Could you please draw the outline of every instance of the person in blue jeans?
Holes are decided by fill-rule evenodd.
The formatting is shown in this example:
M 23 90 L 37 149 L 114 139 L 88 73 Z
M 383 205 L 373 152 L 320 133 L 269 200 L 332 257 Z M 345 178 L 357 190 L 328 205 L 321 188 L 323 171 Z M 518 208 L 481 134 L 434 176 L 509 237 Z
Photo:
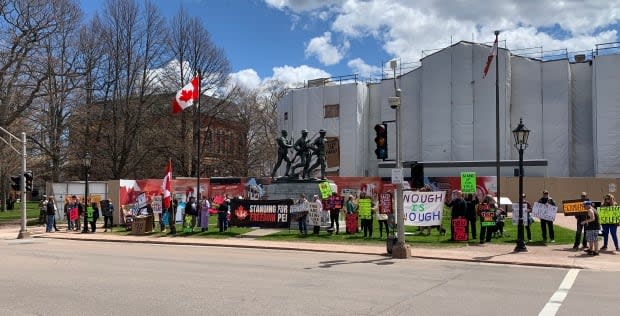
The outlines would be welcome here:
M 227 198 L 224 202 L 219 205 L 218 210 L 218 224 L 219 232 L 223 232 L 227 230 L 227 217 L 229 209 L 229 204 L 230 202 Z
M 599 250 L 607 250 L 609 236 L 610 233 L 613 241 L 616 251 L 620 251 L 618 243 L 617 230 L 618 224 L 602 224 L 603 234 L 604 240 L 603 245 Z M 601 205 L 602 207 L 617 206 L 617 202 L 615 201 L 615 197 L 611 194 L 605 195 L 603 203 Z
M 47 217 L 46 226 L 46 232 L 52 232 L 54 228 L 53 229 L 55 213 L 56 212 L 55 205 L 53 198 L 50 197 L 47 201 L 46 206 L 46 213 Z
M 298 222 L 298 226 L 300 234 L 307 235 L 307 223 L 308 205 L 308 201 L 305 194 L 301 194 L 298 203 L 301 207 L 302 210 L 299 212 L 297 220 Z

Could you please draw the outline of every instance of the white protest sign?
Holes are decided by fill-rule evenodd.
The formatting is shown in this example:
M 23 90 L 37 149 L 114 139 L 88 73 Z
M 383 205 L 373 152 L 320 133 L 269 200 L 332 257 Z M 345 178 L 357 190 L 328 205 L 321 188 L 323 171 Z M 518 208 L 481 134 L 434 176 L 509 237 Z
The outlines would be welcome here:
M 512 222 L 514 225 L 518 225 L 519 217 L 519 210 L 518 203 L 513 203 L 512 206 Z M 523 224 L 524 226 L 528 226 L 529 222 L 528 221 L 528 213 L 527 204 L 523 204 L 522 207 L 522 214 Z
M 308 203 L 308 225 L 311 226 L 320 226 L 321 224 L 321 212 L 319 211 L 319 207 L 317 203 Z
M 433 226 L 441 224 L 445 195 L 445 191 L 431 192 L 405 191 L 403 195 L 405 221 L 404 225 L 419 226 Z
M 136 200 L 135 207 L 139 210 L 146 207 L 147 202 L 146 193 L 140 193 L 136 198 Z
M 162 197 L 160 196 L 154 196 L 152 199 L 151 205 L 154 214 L 158 214 L 162 213 L 163 208 L 162 201 Z
M 555 206 L 548 204 L 544 204 L 536 202 L 533 207 L 531 215 L 534 217 L 540 218 L 542 220 L 554 221 L 557 211 L 557 206 Z

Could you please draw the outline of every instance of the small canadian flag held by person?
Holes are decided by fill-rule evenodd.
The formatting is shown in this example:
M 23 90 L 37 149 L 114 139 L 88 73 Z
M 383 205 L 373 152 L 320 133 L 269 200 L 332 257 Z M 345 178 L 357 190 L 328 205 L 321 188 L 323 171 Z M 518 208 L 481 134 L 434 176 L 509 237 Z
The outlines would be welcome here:
M 498 39 L 496 35 L 496 37 L 493 46 L 491 49 L 487 58 L 487 61 L 484 68 L 483 73 L 483 78 L 485 78 L 486 77 L 489 70 L 491 64 L 493 60 L 497 53 L 498 45 Z
M 200 79 L 197 74 L 192 80 L 179 91 L 177 93 L 175 98 L 172 103 L 172 113 L 177 113 L 182 111 L 188 107 L 192 106 L 197 99 L 198 101 L 200 86 Z

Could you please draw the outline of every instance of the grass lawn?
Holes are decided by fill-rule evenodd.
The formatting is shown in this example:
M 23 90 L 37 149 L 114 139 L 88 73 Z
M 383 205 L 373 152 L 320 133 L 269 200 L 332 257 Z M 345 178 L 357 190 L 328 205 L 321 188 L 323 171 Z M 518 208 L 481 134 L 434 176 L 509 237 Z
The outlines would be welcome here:
M 229 227 L 227 231 L 220 233 L 217 224 L 217 216 L 209 216 L 209 230 L 205 232 L 201 231 L 200 227 L 196 227 L 193 232 L 189 233 L 187 232 L 183 232 L 183 227 L 180 223 L 176 225 L 176 237 L 205 238 L 224 238 L 235 237 L 246 233 L 252 230 L 251 228 L 241 227 Z M 169 229 L 167 224 L 166 226 L 166 231 L 162 232 L 160 230 L 159 222 L 157 222 L 157 215 L 155 218 L 155 230 L 145 235 L 148 236 L 159 237 L 168 236 Z M 129 235 L 131 231 L 126 231 L 124 227 L 115 227 L 113 232 L 122 235 Z
M 278 232 L 258 239 L 263 240 L 333 243 L 378 245 L 386 245 L 386 235 L 384 231 L 382 239 L 379 235 L 379 226 L 376 219 L 373 223 L 373 238 L 364 238 L 362 232 L 355 234 L 348 235 L 343 224 L 340 228 L 341 234 L 329 234 L 323 230 L 317 235 L 310 234 L 306 235 L 300 235 L 297 229 L 284 229 Z M 451 242 L 450 225 L 450 218 L 446 216 L 443 220 L 443 226 L 446 230 L 446 235 L 440 235 L 437 229 L 433 229 L 430 235 L 422 234 L 417 227 L 405 226 L 406 238 L 407 243 L 420 247 L 461 247 L 470 243 L 477 244 L 480 240 L 471 240 L 467 242 Z M 176 225 L 177 232 L 176 237 L 200 238 L 226 238 L 239 236 L 253 230 L 246 227 L 229 227 L 228 232 L 220 233 L 217 227 L 217 216 L 209 216 L 209 231 L 201 233 L 200 228 L 195 228 L 193 233 L 184 233 L 181 223 Z M 505 224 L 503 237 L 494 237 L 491 242 L 497 244 L 516 244 L 517 228 L 507 217 Z M 554 225 L 556 244 L 572 244 L 574 237 L 574 231 Z M 540 222 L 536 221 L 531 227 L 532 235 L 532 242 L 527 243 L 528 246 L 543 246 Z M 169 229 L 163 233 L 159 229 L 159 223 L 155 222 L 155 231 L 146 234 L 146 236 L 159 237 L 167 236 Z M 131 234 L 122 227 L 114 227 L 114 233 L 121 235 Z M 478 221 L 477 226 L 478 235 L 480 230 Z M 312 226 L 308 230 L 312 232 Z M 527 237 L 524 230 L 524 237 Z
M 376 220 L 373 223 L 373 238 L 364 238 L 362 232 L 350 235 L 342 232 L 346 231 L 344 227 L 340 228 L 341 233 L 337 235 L 331 235 L 323 231 L 318 235 L 300 235 L 298 230 L 283 230 L 277 233 L 258 238 L 264 240 L 295 241 L 345 243 L 350 244 L 385 244 L 386 236 L 385 231 L 382 238 L 379 237 L 379 226 Z M 467 242 L 455 242 L 451 241 L 450 224 L 450 218 L 444 218 L 442 227 L 446 228 L 446 235 L 440 235 L 437 229 L 433 229 L 430 235 L 421 234 L 417 227 L 405 226 L 405 238 L 406 242 L 412 245 L 434 247 L 458 247 L 463 246 L 469 243 L 479 243 L 479 240 L 471 240 Z M 511 244 L 515 244 L 517 236 L 517 227 L 509 219 L 505 222 L 504 231 L 504 237 L 494 237 L 491 242 L 498 244 L 504 243 Z M 556 244 L 572 244 L 574 237 L 574 231 L 560 227 L 556 225 L 554 227 Z M 530 246 L 543 246 L 540 222 L 538 221 L 531 226 L 532 237 L 532 241 L 526 244 Z M 478 235 L 480 230 L 479 223 L 477 221 L 477 229 Z M 312 232 L 312 227 L 309 227 L 309 231 Z M 527 237 L 524 229 L 524 237 Z
M 22 216 L 22 203 L 15 203 L 13 210 L 8 210 L 5 212 L 0 211 L 0 223 L 7 223 L 11 222 L 18 223 Z M 26 202 L 27 213 L 28 225 L 33 225 L 38 224 L 39 210 L 39 202 Z

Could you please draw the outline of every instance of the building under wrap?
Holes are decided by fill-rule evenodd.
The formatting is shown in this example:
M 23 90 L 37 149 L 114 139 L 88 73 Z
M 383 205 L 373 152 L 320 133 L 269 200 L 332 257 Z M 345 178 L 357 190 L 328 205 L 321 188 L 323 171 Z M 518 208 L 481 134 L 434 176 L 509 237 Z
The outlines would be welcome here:
M 512 131 L 518 124 L 521 117 L 531 131 L 524 157 L 525 161 L 542 160 L 548 162 L 543 176 L 556 177 L 620 177 L 620 54 L 593 55 L 592 59 L 581 62 L 570 62 L 568 58 L 548 61 L 518 56 L 500 47 L 498 57 L 499 66 L 500 152 L 501 160 L 517 160 L 519 155 L 513 145 Z M 396 82 L 401 91 L 402 161 L 437 162 L 496 161 L 495 131 L 495 60 L 486 78 L 481 76 L 489 51 L 489 46 L 467 42 L 460 42 L 421 59 L 420 67 L 397 77 Z M 385 176 L 374 153 L 374 124 L 395 120 L 395 111 L 389 107 L 387 98 L 395 95 L 394 79 L 387 79 L 377 83 L 360 83 L 322 84 L 317 86 L 292 90 L 278 103 L 279 127 L 286 130 L 297 140 L 302 129 L 307 129 L 310 136 L 315 136 L 320 129 L 325 129 L 328 136 L 337 141 L 336 159 L 329 159 L 328 171 L 339 176 Z M 395 125 L 388 122 L 388 146 L 389 158 L 396 158 Z M 513 171 L 507 168 L 502 174 Z

